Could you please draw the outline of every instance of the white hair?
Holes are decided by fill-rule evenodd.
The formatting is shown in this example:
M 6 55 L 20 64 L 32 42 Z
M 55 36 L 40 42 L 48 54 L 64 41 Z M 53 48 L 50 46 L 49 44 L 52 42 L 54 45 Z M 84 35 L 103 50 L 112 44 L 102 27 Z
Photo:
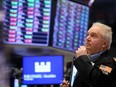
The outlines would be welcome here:
M 112 28 L 109 26 L 99 22 L 95 22 L 95 24 L 94 22 L 92 26 L 95 26 L 100 27 L 101 31 L 101 34 L 105 40 L 106 39 L 109 43 L 109 48 L 110 48 L 112 41 Z

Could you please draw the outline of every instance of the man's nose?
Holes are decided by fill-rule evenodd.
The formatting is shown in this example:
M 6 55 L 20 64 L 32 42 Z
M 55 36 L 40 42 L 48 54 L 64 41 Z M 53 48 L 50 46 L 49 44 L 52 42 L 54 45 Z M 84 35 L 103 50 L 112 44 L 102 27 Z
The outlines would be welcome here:
M 86 39 L 88 41 L 90 41 L 90 36 L 87 36 Z

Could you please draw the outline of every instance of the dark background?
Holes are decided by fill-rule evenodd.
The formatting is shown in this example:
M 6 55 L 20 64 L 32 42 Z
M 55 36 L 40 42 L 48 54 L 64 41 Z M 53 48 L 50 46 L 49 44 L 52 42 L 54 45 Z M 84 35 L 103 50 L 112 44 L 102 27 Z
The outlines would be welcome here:
M 95 0 L 95 1 L 90 8 L 90 24 L 94 22 L 99 21 L 104 23 L 112 27 L 113 35 L 111 48 L 111 52 L 112 56 L 116 56 L 116 0 Z

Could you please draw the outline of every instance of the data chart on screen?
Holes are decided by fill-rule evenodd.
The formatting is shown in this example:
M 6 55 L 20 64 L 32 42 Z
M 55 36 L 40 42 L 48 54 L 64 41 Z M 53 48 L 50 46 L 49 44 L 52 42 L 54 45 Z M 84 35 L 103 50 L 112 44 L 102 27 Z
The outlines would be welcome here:
M 88 27 L 89 11 L 89 7 L 86 5 L 71 1 L 67 0 L 58 0 L 56 12 L 55 22 L 54 26 L 53 41 L 53 47 L 60 48 L 65 50 L 74 51 L 80 46 L 85 44 L 86 32 L 87 34 Z
M 49 40 L 50 23 L 51 7 L 51 0 L 5 0 L 4 3 L 4 13 L 5 11 L 4 26 L 3 25 L 5 36 L 4 42 L 10 44 L 20 44 L 33 45 L 44 46 L 48 46 Z

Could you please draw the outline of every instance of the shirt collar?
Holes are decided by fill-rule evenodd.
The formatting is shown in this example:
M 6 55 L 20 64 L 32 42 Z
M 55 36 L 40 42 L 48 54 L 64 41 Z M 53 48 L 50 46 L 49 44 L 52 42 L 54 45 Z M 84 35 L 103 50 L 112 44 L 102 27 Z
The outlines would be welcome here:
M 94 62 L 98 57 L 99 56 L 105 51 L 103 51 L 92 55 L 90 55 L 89 59 Z

